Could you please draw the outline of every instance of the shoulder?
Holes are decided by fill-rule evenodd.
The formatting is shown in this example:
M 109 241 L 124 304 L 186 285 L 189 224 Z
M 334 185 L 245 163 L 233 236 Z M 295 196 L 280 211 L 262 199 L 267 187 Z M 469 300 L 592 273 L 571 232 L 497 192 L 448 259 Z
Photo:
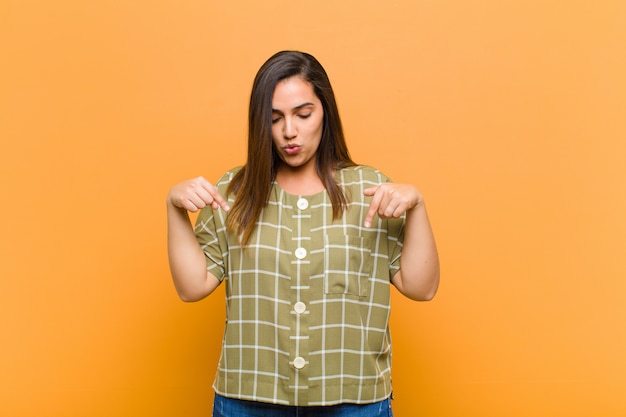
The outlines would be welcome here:
M 224 173 L 218 180 L 215 184 L 215 185 L 220 191 L 228 186 L 232 180 L 235 176 L 242 168 L 243 167 L 239 166 L 231 169 Z
M 357 185 L 370 186 L 375 186 L 387 182 L 391 182 L 391 179 L 385 175 L 379 170 L 373 167 L 365 165 L 356 165 L 340 169 L 337 173 L 337 182 L 345 186 Z

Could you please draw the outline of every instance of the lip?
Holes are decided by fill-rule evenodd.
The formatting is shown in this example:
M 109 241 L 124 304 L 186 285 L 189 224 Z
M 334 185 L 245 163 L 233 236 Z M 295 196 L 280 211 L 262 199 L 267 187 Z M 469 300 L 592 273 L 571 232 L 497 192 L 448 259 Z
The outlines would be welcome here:
M 289 155 L 293 155 L 298 153 L 300 151 L 301 147 L 302 146 L 296 145 L 288 145 L 284 147 L 283 146 L 284 151 Z

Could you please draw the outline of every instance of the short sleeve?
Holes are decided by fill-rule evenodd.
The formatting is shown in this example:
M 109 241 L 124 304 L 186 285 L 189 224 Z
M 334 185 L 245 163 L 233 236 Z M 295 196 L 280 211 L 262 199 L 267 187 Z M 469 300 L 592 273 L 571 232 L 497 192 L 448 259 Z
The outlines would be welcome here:
M 400 260 L 403 246 L 404 236 L 405 217 L 404 214 L 401 218 L 395 219 L 388 219 L 388 229 L 389 267 L 389 276 L 391 280 L 400 269 Z
M 211 207 L 207 207 L 202 209 L 197 218 L 194 230 L 197 239 L 204 253 L 206 260 L 206 267 L 208 272 L 210 272 L 222 281 L 225 275 L 225 261 L 218 234 L 218 229 L 216 226 L 216 215 Z
M 221 281 L 228 275 L 228 255 L 229 251 L 228 238 L 226 226 L 226 213 L 220 208 L 216 210 L 209 206 L 201 210 L 196 220 L 194 231 L 196 237 L 205 255 L 207 271 L 211 272 L 214 275 Z M 234 175 L 240 168 L 236 168 L 223 175 L 215 185 L 222 196 L 226 197 L 231 207 L 233 203 L 232 196 L 227 196 L 227 188 Z
M 390 218 L 385 220 L 387 232 L 387 239 L 388 243 L 387 248 L 387 254 L 389 258 L 389 276 L 390 281 L 400 269 L 400 260 L 402 252 L 404 237 L 406 214 L 404 214 L 398 218 Z M 392 183 L 393 181 L 388 177 L 376 169 L 376 172 L 379 176 L 379 183 Z

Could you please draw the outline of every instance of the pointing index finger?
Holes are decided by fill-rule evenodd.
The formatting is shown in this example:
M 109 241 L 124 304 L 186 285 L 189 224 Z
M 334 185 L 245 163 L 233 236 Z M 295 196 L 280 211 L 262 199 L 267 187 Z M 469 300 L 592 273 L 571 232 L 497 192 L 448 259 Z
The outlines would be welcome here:
M 226 200 L 221 195 L 216 187 L 208 181 L 204 180 L 202 183 L 204 188 L 208 191 L 214 201 L 211 203 L 212 209 L 216 209 L 219 207 L 226 211 L 231 210 Z
M 369 196 L 373 196 L 372 200 L 370 203 L 364 222 L 364 226 L 368 228 L 371 227 L 373 219 L 377 211 L 380 204 L 381 197 L 377 192 L 379 187 L 372 187 L 364 190 L 364 195 Z

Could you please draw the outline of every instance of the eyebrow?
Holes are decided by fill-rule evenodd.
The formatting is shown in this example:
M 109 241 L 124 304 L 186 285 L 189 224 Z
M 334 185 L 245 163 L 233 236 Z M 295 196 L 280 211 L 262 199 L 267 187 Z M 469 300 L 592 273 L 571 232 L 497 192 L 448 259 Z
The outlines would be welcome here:
M 299 105 L 293 108 L 292 111 L 296 111 L 308 106 L 314 106 L 314 103 L 310 102 L 306 102 L 304 103 Z M 283 112 L 277 109 L 272 109 L 272 112 L 281 113 Z

